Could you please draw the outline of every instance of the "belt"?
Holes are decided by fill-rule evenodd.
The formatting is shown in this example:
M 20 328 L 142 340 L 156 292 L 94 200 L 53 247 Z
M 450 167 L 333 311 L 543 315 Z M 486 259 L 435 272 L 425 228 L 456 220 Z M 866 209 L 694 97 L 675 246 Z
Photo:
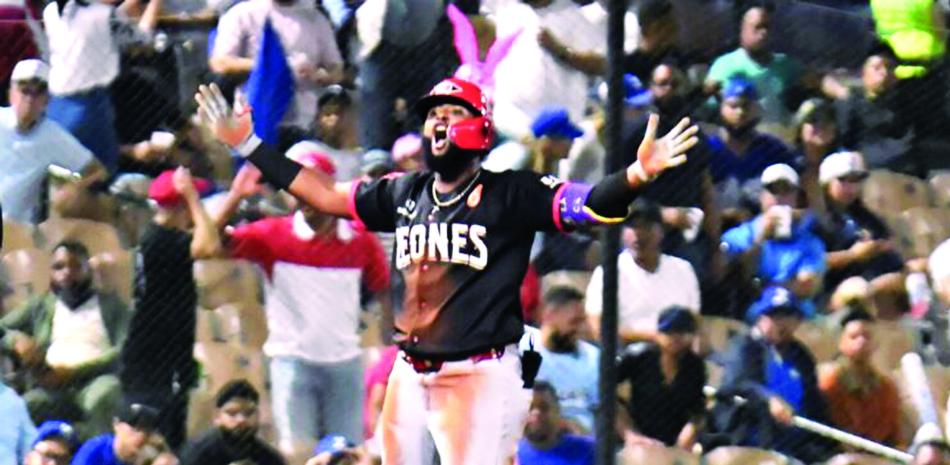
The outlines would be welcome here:
M 419 373 L 433 373 L 439 371 L 445 362 L 464 361 L 469 361 L 476 363 L 487 360 L 500 359 L 504 355 L 506 346 L 497 346 L 475 354 L 460 358 L 444 359 L 446 358 L 433 357 L 413 356 L 404 352 L 403 359 L 412 366 L 415 371 Z

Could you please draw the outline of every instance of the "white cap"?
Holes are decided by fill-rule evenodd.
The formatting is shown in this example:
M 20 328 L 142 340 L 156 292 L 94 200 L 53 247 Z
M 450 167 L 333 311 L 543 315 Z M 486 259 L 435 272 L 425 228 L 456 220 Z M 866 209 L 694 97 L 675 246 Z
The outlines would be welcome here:
M 934 286 L 937 290 L 941 290 L 942 284 L 950 275 L 950 239 L 943 242 L 935 248 L 928 258 L 928 264 L 931 280 Z
M 867 171 L 865 163 L 861 154 L 857 152 L 852 152 L 838 152 L 827 156 L 822 162 L 819 169 L 819 180 L 822 185 L 828 184 L 831 180 L 836 179 L 850 175 L 856 175 L 867 176 Z
M 766 168 L 761 174 L 760 181 L 763 187 L 778 181 L 785 181 L 797 187 L 799 186 L 799 177 L 796 171 L 790 166 L 786 164 L 774 164 Z
M 38 80 L 45 83 L 48 82 L 50 69 L 48 65 L 42 61 L 37 59 L 26 59 L 17 63 L 14 68 L 11 75 L 11 82 L 34 80 Z

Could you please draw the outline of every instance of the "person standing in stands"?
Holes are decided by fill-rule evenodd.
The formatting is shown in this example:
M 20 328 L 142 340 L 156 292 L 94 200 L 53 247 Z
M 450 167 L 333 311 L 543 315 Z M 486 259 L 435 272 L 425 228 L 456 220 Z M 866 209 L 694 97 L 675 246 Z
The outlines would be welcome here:
M 196 365 L 192 357 L 196 321 L 197 291 L 193 274 L 193 260 L 217 256 L 221 246 L 218 231 L 201 205 L 200 195 L 211 190 L 211 183 L 203 179 L 193 179 L 187 169 L 165 171 L 150 185 L 149 196 L 158 206 L 157 212 L 143 233 L 136 259 L 135 294 L 135 312 L 130 325 L 127 341 L 121 355 L 120 378 L 126 400 L 152 405 L 160 410 L 158 427 L 171 447 L 177 449 L 184 441 L 188 391 L 197 381 Z

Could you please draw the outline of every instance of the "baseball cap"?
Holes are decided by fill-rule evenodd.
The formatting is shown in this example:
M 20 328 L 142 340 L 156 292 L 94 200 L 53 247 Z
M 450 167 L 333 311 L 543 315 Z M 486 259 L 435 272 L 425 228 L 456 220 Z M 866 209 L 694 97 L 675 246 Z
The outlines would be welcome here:
M 737 76 L 728 79 L 723 85 L 721 92 L 722 99 L 726 99 L 736 97 L 743 97 L 752 100 L 756 100 L 758 96 L 756 87 L 754 83 L 745 77 Z
M 328 434 L 319 441 L 314 450 L 314 455 L 319 455 L 325 453 L 329 453 L 332 458 L 336 458 L 349 448 L 355 447 L 355 445 L 342 435 Z
M 782 315 L 803 317 L 804 313 L 800 308 L 798 300 L 790 290 L 780 286 L 769 286 L 763 291 L 758 300 L 753 303 L 747 311 L 747 321 L 754 322 L 763 316 L 778 316 Z
M 540 114 L 536 117 L 531 127 L 533 133 L 536 138 L 547 137 L 573 139 L 582 136 L 584 132 L 572 123 L 566 109 L 562 107 L 550 107 L 542 110 Z
M 831 180 L 849 176 L 859 176 L 864 179 L 868 174 L 865 163 L 861 154 L 857 152 L 846 151 L 844 152 L 837 152 L 827 156 L 822 162 L 819 168 L 819 180 L 822 185 L 828 184 Z
M 163 172 L 153 181 L 149 187 L 148 194 L 149 198 L 155 202 L 161 207 L 169 208 L 179 205 L 183 200 L 181 196 L 175 188 L 173 183 L 174 169 L 170 169 Z M 195 188 L 200 195 L 204 195 L 210 193 L 213 188 L 212 182 L 206 179 L 200 178 L 194 178 L 193 181 Z
M 422 140 L 421 136 L 415 133 L 408 133 L 401 136 L 394 142 L 391 150 L 393 159 L 397 164 L 408 159 L 420 156 L 422 153 Z
M 625 105 L 635 108 L 644 108 L 652 104 L 653 100 L 653 94 L 648 88 L 644 86 L 641 80 L 633 74 L 625 74 L 623 78 L 624 92 L 624 101 Z M 608 95 L 608 86 L 606 80 L 597 88 L 597 97 L 602 102 L 606 102 Z
M 658 224 L 663 222 L 659 205 L 652 201 L 641 198 L 633 202 L 630 212 L 625 224 L 631 225 L 638 220 L 643 220 L 653 224 Z
M 159 410 L 153 407 L 144 404 L 131 402 L 125 402 L 119 409 L 116 418 L 119 422 L 125 423 L 137 429 L 144 430 L 153 430 L 158 426 Z
M 812 98 L 804 101 L 799 107 L 793 119 L 795 126 L 799 127 L 806 123 L 813 124 L 817 123 L 836 122 L 836 111 L 833 105 L 824 99 L 818 98 Z
M 375 171 L 381 169 L 391 170 L 393 167 L 392 157 L 389 152 L 381 149 L 373 149 L 364 154 L 361 159 L 361 171 L 364 175 Z
M 664 333 L 694 333 L 697 328 L 696 320 L 692 313 L 687 308 L 680 306 L 671 306 L 660 313 L 657 324 L 657 331 Z
M 312 141 L 303 141 L 295 144 L 287 150 L 285 156 L 309 169 L 318 169 L 331 176 L 335 176 L 336 172 L 336 167 L 334 162 L 324 151 L 324 147 Z
M 42 61 L 37 59 L 26 59 L 17 63 L 13 69 L 10 80 L 13 82 L 35 80 L 41 81 L 45 83 L 48 82 L 50 70 L 49 65 Z
M 321 108 L 329 104 L 338 104 L 342 106 L 347 107 L 352 104 L 352 98 L 347 90 L 343 87 L 337 84 L 335 84 L 325 88 L 318 98 L 317 108 Z
M 780 163 L 768 166 L 762 173 L 760 179 L 761 185 L 766 186 L 781 181 L 787 182 L 792 185 L 798 187 L 799 185 L 799 176 L 795 170 L 789 165 Z
M 66 443 L 71 450 L 76 450 L 79 445 L 79 439 L 75 428 L 70 424 L 64 421 L 54 420 L 50 420 L 42 423 L 37 429 L 37 433 L 31 445 L 32 449 L 39 443 L 47 440 L 58 439 Z

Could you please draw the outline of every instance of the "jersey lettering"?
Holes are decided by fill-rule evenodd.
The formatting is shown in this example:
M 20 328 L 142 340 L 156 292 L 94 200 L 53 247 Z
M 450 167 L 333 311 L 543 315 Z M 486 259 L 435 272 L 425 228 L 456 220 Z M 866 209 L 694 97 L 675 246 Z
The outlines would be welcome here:
M 396 268 L 401 269 L 426 261 L 431 261 L 464 265 L 480 271 L 488 265 L 488 250 L 485 240 L 487 227 L 480 225 L 433 223 L 397 227 L 395 232 L 396 246 Z

